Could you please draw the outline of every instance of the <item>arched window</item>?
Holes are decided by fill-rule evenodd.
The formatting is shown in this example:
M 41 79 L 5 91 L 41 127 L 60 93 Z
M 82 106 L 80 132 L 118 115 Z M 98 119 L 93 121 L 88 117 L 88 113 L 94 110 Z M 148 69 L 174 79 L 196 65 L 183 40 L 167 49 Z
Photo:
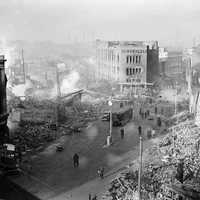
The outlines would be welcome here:
M 132 68 L 130 68 L 130 75 L 132 75 Z
M 129 56 L 127 56 L 126 58 L 126 62 L 128 65 L 129 61 Z
M 141 56 L 140 54 L 138 63 L 141 63 Z
M 129 68 L 126 68 L 126 75 L 129 75 Z

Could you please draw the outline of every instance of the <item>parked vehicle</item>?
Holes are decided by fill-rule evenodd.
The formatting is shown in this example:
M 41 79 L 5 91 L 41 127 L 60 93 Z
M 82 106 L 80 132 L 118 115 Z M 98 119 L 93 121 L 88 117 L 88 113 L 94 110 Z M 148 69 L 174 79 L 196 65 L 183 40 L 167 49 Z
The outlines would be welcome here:
M 103 121 L 109 121 L 110 119 L 110 112 L 106 112 L 108 111 L 104 112 L 104 113 L 101 119 Z
M 15 147 L 15 145 L 11 144 L 4 144 L 1 146 L 0 153 L 0 169 L 4 172 L 2 173 L 10 175 L 13 174 L 18 174 L 20 172 L 19 165 L 17 162 L 17 155 Z
M 132 108 L 122 108 L 118 111 L 116 111 L 112 113 L 112 120 L 113 126 L 124 126 L 128 121 L 132 119 Z

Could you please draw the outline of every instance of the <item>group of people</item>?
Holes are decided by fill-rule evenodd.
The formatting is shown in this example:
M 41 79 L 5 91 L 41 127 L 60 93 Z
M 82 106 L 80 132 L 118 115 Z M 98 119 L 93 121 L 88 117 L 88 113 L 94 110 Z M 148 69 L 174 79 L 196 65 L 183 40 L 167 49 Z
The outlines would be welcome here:
M 147 109 L 144 113 L 140 107 L 139 115 L 140 115 L 142 119 L 146 119 L 149 115 L 150 117 L 150 111 L 148 110 Z

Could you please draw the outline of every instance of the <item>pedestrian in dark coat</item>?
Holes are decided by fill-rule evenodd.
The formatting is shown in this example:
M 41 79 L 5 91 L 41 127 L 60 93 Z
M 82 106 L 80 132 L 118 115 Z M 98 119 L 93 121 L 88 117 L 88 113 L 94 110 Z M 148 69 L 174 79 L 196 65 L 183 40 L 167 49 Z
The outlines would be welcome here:
M 92 200 L 92 197 L 90 193 L 89 194 L 89 199 L 87 200 Z
M 155 107 L 155 114 L 157 114 L 157 107 Z
M 102 168 L 98 169 L 98 174 L 101 179 L 105 178 L 104 177 L 104 167 L 100 167 Z
M 73 159 L 74 167 L 78 167 L 79 165 L 79 157 L 77 153 L 75 153 L 73 157 Z
M 121 128 L 120 132 L 121 134 L 121 139 L 125 138 L 124 137 L 124 128 Z
M 96 195 L 91 199 L 93 200 L 97 200 L 97 195 Z
M 142 112 L 142 111 L 141 107 L 139 111 L 140 117 Z
M 138 126 L 138 133 L 140 137 L 142 134 L 142 127 L 140 126 Z

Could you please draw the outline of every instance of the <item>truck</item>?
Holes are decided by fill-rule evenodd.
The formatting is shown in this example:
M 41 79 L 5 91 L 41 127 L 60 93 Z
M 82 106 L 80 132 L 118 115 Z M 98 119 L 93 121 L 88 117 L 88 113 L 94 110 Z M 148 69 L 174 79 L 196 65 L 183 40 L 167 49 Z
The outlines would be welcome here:
M 124 107 L 114 111 L 112 111 L 112 122 L 113 126 L 123 126 L 127 123 L 132 119 L 132 115 L 133 113 L 132 108 L 128 107 Z M 110 121 L 110 113 L 109 111 L 105 111 L 103 115 L 101 119 L 103 120 L 101 121 Z

